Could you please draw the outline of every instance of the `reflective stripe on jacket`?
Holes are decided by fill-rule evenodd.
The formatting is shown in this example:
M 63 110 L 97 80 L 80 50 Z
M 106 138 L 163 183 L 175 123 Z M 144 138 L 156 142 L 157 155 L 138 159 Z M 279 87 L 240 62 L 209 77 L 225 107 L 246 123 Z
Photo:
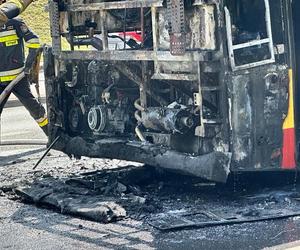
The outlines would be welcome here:
M 32 32 L 22 20 L 18 18 L 15 18 L 8 21 L 5 25 L 0 28 L 0 82 L 7 82 L 11 81 L 20 73 L 21 73 L 24 67 L 25 58 L 24 47 L 24 41 L 29 49 L 29 53 L 32 53 L 41 46 L 39 40 L 38 36 Z

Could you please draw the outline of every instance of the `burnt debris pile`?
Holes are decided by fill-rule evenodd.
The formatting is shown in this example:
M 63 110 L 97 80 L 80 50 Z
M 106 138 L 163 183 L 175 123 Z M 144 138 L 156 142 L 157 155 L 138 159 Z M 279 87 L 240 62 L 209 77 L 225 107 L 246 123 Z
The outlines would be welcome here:
M 32 183 L 18 186 L 13 189 L 14 193 L 25 202 L 34 203 L 40 206 L 52 208 L 62 213 L 69 214 L 105 223 L 113 222 L 124 218 L 128 216 L 137 218 L 143 214 L 155 212 L 161 209 L 149 194 L 150 184 L 154 179 L 155 172 L 151 169 L 128 166 L 129 167 L 113 170 L 109 170 L 86 172 L 72 177 L 60 178 L 56 178 L 49 176 L 36 180 Z M 149 189 L 146 193 L 144 189 Z
M 216 185 L 210 182 L 206 182 L 198 178 L 179 175 L 175 173 L 158 171 L 154 168 L 128 165 L 123 167 L 91 171 L 84 170 L 76 175 L 54 177 L 50 175 L 43 175 L 31 182 L 20 182 L 16 181 L 10 186 L 0 188 L 4 195 L 8 195 L 12 198 L 17 198 L 28 203 L 33 203 L 41 207 L 53 209 L 59 212 L 103 223 L 109 223 L 128 218 L 141 221 L 159 230 L 175 230 L 184 228 L 214 226 L 228 224 L 234 224 L 282 218 L 300 215 L 299 203 L 300 199 L 299 187 L 297 183 L 278 186 L 265 186 L 254 183 L 246 189 L 233 190 L 233 184 L 228 187 Z M 236 185 L 242 187 L 239 181 Z

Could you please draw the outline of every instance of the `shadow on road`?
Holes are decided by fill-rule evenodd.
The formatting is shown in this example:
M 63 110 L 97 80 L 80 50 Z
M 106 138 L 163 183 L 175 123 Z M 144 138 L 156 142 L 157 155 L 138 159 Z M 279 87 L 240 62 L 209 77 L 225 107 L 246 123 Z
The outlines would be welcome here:
M 0 167 L 5 167 L 5 166 L 17 163 L 19 163 L 21 160 L 22 162 L 21 158 L 45 151 L 45 147 L 37 149 L 25 151 L 21 153 L 14 154 L 6 156 L 0 156 Z

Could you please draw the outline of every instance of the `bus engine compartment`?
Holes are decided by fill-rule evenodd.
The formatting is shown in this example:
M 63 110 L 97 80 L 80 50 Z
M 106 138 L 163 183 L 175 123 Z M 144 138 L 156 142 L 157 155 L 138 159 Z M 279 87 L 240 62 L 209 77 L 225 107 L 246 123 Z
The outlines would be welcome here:
M 55 148 L 75 157 L 83 156 L 121 159 L 135 161 L 204 178 L 216 182 L 226 182 L 230 171 L 267 171 L 292 170 L 296 168 L 295 151 L 295 122 L 292 117 L 293 111 L 293 57 L 290 52 L 293 45 L 291 38 L 291 21 L 287 17 L 291 7 L 289 0 L 166 0 L 136 0 L 114 1 L 84 0 L 50 0 L 48 5 L 51 25 L 52 46 L 44 49 L 44 65 L 47 94 L 48 113 L 50 122 L 49 135 L 50 142 L 59 137 Z

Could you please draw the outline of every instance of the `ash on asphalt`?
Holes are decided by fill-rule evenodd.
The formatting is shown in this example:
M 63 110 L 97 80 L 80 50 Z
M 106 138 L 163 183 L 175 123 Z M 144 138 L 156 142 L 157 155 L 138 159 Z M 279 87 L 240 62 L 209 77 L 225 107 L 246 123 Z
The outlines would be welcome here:
M 45 175 L 30 182 L 19 184 L 14 184 L 12 188 L 2 188 L 3 192 L 10 193 L 12 197 L 43 207 L 53 209 L 62 213 L 105 223 L 109 223 L 128 218 L 143 221 L 145 225 L 150 226 L 163 231 L 243 223 L 290 217 L 300 215 L 300 195 L 295 174 L 284 175 L 275 173 L 253 174 L 237 174 L 231 177 L 227 185 L 218 185 L 196 178 L 163 171 L 147 166 L 135 166 L 129 165 L 119 168 L 79 172 L 71 176 L 57 176 Z
M 93 159 L 83 158 L 79 160 L 73 160 L 58 152 L 52 151 L 35 171 L 31 169 L 42 154 L 38 148 L 32 147 L 26 154 L 24 149 L 12 148 L 0 157 L 0 196 L 4 196 L 14 200 L 34 204 L 40 207 L 53 210 L 59 213 L 71 213 L 77 216 L 108 223 L 100 227 L 112 227 L 121 223 L 129 223 L 129 227 L 137 227 L 134 223 L 138 221 L 138 230 L 148 231 L 154 238 L 153 247 L 161 249 L 258 249 L 297 240 L 300 233 L 300 216 L 282 220 L 275 220 L 241 224 L 204 227 L 184 227 L 192 230 L 185 230 L 165 231 L 166 227 L 176 227 L 194 223 L 210 222 L 220 217 L 233 220 L 237 218 L 256 218 L 264 215 L 270 211 L 274 214 L 299 212 L 298 196 L 299 186 L 295 175 L 273 175 L 269 173 L 261 175 L 251 175 L 237 174 L 233 176 L 227 185 L 216 185 L 199 179 L 167 172 L 135 164 L 117 160 Z M 26 213 L 19 211 L 21 218 L 17 218 L 18 223 L 32 213 L 32 209 L 27 206 Z M 41 210 L 36 210 L 41 212 L 41 222 L 45 212 Z M 47 223 L 40 228 L 47 231 Z M 48 199 L 48 204 L 41 202 Z M 50 219 L 56 219 L 54 215 Z
M 22 154 L 11 155 L 0 159 L 4 164 L 0 169 L 0 190 L 12 199 L 17 199 L 68 214 L 106 223 L 117 221 L 127 217 L 142 221 L 147 225 L 163 230 L 220 225 L 270 218 L 278 218 L 291 215 L 296 215 L 300 213 L 299 204 L 300 196 L 298 192 L 297 177 L 294 173 L 284 175 L 280 173 L 249 174 L 247 175 L 239 173 L 231 176 L 227 185 L 217 185 L 200 179 L 168 172 L 159 169 L 121 161 L 82 158 L 82 160 L 71 160 L 63 154 L 57 153 L 50 154 L 43 162 L 38 170 L 33 171 L 32 167 L 41 154 L 38 149 L 31 149 L 32 155 Z

